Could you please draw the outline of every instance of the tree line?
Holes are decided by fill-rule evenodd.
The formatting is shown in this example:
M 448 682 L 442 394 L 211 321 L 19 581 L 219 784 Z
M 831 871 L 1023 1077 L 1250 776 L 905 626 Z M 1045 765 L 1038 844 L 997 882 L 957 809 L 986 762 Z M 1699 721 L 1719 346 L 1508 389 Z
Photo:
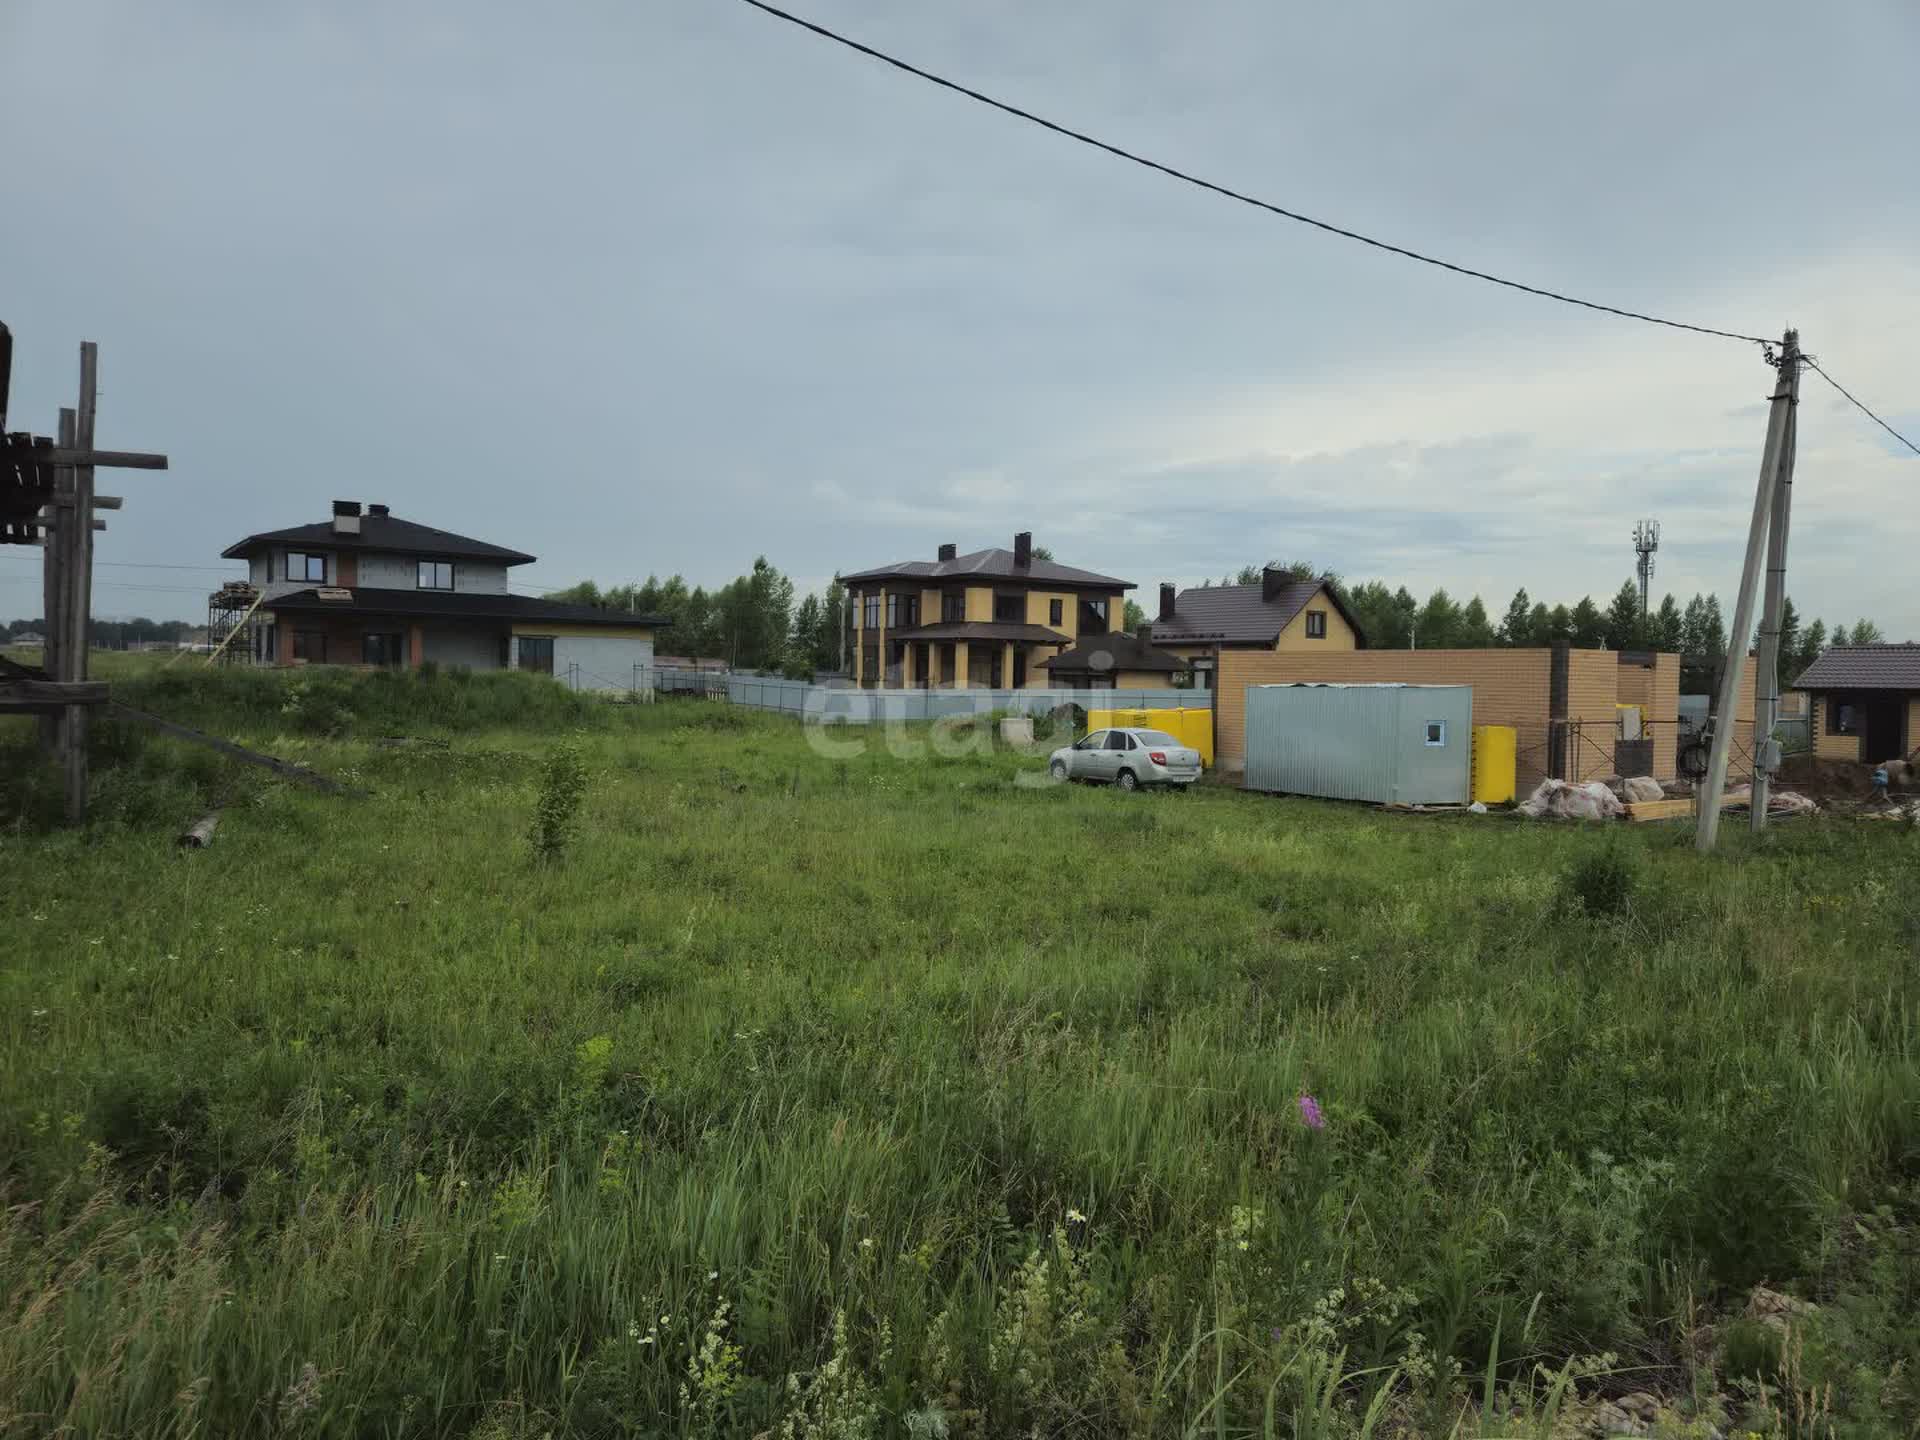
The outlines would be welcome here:
M 1683 604 L 1670 592 L 1643 618 L 1636 583 L 1627 579 L 1604 608 L 1585 595 L 1574 604 L 1537 602 L 1521 587 L 1496 620 L 1478 595 L 1459 602 L 1442 586 L 1421 601 L 1407 587 L 1373 579 L 1352 585 L 1301 561 L 1282 567 L 1300 579 L 1325 578 L 1336 587 L 1374 648 L 1472 648 L 1549 646 L 1563 641 L 1577 648 L 1671 651 L 1698 667 L 1715 667 L 1728 650 L 1727 620 L 1717 594 L 1697 594 Z M 850 625 L 846 588 L 837 575 L 822 592 L 797 597 L 793 582 L 761 555 L 747 573 L 712 589 L 690 584 L 679 574 L 635 584 L 600 586 L 590 580 L 548 595 L 553 600 L 660 615 L 668 622 L 655 636 L 657 654 L 726 660 L 732 667 L 805 676 L 842 667 L 842 629 Z M 1830 645 L 1879 643 L 1885 636 L 1872 620 L 1830 626 L 1819 620 L 1804 625 L 1790 597 L 1783 612 L 1782 671 L 1790 678 Z M 1218 584 L 1260 584 L 1264 566 L 1247 566 Z M 1140 605 L 1127 601 L 1123 624 L 1134 632 L 1148 620 Z
M 808 593 L 796 602 L 793 582 L 761 556 L 756 558 L 749 572 L 713 589 L 691 585 L 678 573 L 664 579 L 651 575 L 642 583 L 601 587 L 591 580 L 547 595 L 552 600 L 663 616 L 667 622 L 655 635 L 655 653 L 662 656 L 725 660 L 733 669 L 781 672 L 808 679 L 815 670 L 838 670 L 842 659 L 839 627 L 845 624 L 846 590 L 837 575 L 821 594 Z
M 1403 585 L 1391 588 L 1378 579 L 1348 586 L 1336 575 L 1328 574 L 1374 648 L 1448 648 L 1539 647 L 1564 642 L 1575 647 L 1676 652 L 1695 665 L 1714 667 L 1728 652 L 1727 620 L 1717 594 L 1696 594 L 1683 606 L 1671 592 L 1642 617 L 1637 582 L 1626 579 L 1604 609 L 1585 596 L 1572 606 L 1535 601 L 1524 587 L 1516 592 L 1497 622 L 1477 594 L 1461 604 L 1444 588 L 1435 589 L 1423 603 Z M 1783 604 L 1781 647 L 1783 677 L 1795 675 L 1829 646 L 1881 643 L 1886 637 L 1871 619 L 1830 626 L 1818 619 L 1804 624 L 1790 597 Z M 1259 584 L 1263 566 L 1247 566 L 1220 584 Z M 1282 566 L 1300 580 L 1320 575 L 1310 564 L 1297 562 Z
M 101 649 L 124 649 L 133 644 L 157 642 L 182 643 L 192 635 L 196 627 L 187 621 L 154 621 L 144 616 L 121 621 L 93 618 L 90 624 L 90 646 Z M 43 618 L 13 620 L 6 623 L 3 633 L 7 641 L 12 642 L 24 635 L 45 636 L 46 626 Z

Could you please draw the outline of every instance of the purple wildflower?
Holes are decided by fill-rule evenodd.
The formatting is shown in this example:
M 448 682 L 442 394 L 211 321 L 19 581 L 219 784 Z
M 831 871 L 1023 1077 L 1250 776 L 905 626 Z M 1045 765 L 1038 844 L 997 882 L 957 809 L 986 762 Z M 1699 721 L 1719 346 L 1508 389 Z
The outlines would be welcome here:
M 1303 1092 L 1298 1098 L 1297 1102 L 1303 1124 L 1314 1130 L 1324 1130 L 1326 1123 L 1321 1107 L 1315 1098 Z

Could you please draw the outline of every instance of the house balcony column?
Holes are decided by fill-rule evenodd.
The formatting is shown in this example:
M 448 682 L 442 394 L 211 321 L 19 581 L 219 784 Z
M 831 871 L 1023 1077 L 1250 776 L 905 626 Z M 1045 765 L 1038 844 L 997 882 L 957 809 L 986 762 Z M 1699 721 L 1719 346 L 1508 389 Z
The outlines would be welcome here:
M 877 688 L 882 689 L 889 688 L 888 657 L 886 639 L 887 590 L 883 586 L 879 592 L 879 621 L 875 633 Z
M 910 689 L 914 687 L 916 679 L 914 666 L 915 654 L 915 646 L 909 641 L 903 647 L 902 670 L 901 674 L 902 688 Z
M 415 623 L 408 626 L 408 657 L 407 664 L 409 669 L 418 669 L 424 661 L 424 630 L 421 624 Z
M 957 639 L 954 643 L 954 671 L 952 688 L 966 688 L 970 683 L 970 671 L 969 642 Z
M 1014 685 L 1014 664 L 1015 644 L 1011 641 L 1004 643 L 1004 650 L 1002 661 L 1001 679 L 1003 688 L 1012 689 Z

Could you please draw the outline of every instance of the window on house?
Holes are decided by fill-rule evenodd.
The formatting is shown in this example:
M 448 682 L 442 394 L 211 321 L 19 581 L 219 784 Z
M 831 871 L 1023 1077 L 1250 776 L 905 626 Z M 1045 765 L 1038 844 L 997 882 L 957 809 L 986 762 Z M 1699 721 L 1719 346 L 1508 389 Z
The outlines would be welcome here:
M 965 617 L 965 591 L 948 591 L 942 593 L 942 622 L 964 621 Z
M 873 630 L 880 628 L 881 606 L 881 598 L 878 592 L 864 596 L 863 628 Z
M 452 562 L 422 560 L 417 563 L 417 589 L 450 591 L 454 589 L 453 566 Z
M 326 636 L 324 632 L 297 629 L 293 634 L 293 659 L 318 664 L 326 663 Z
M 1306 613 L 1305 622 L 1305 634 L 1308 639 L 1325 639 L 1327 634 L 1327 613 L 1323 610 L 1311 610 Z
M 1835 699 L 1829 703 L 1829 733 L 1838 736 L 1850 736 L 1860 734 L 1861 707 Z
M 1079 603 L 1078 632 L 1082 635 L 1098 635 L 1108 633 L 1110 629 L 1109 618 L 1109 602 L 1105 597 L 1097 598 L 1082 598 Z
M 518 638 L 519 669 L 551 676 L 554 672 L 554 637 L 523 635 Z
M 910 627 L 918 623 L 918 612 L 919 600 L 917 595 L 902 593 L 889 593 L 886 598 L 887 629 Z
M 285 579 L 289 581 L 298 581 L 324 584 L 327 579 L 326 555 L 305 552 L 289 551 L 286 556 Z
M 1026 598 L 1023 592 L 995 593 L 993 615 L 996 623 L 1024 624 L 1026 612 Z
M 375 666 L 399 666 L 405 663 L 404 635 L 396 632 L 369 632 L 363 639 L 363 663 Z
M 879 653 L 877 645 L 863 646 L 861 653 L 862 663 L 862 684 L 870 688 L 878 685 L 879 675 Z
M 1056 627 L 1063 624 L 1064 601 L 1059 598 L 1052 598 L 1049 603 L 1049 624 Z
M 1442 720 L 1429 720 L 1424 727 L 1424 744 L 1428 747 L 1444 747 L 1446 743 L 1446 722 Z

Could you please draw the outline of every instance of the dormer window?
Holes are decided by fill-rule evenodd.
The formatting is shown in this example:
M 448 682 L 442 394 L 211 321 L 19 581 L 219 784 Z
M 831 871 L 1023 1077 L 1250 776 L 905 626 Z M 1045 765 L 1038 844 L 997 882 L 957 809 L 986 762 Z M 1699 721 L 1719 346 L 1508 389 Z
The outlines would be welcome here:
M 454 590 L 454 567 L 452 562 L 420 560 L 417 569 L 417 589 L 449 591 Z
M 305 552 L 289 551 L 286 555 L 285 580 L 324 584 L 327 579 L 327 564 L 325 555 Z

